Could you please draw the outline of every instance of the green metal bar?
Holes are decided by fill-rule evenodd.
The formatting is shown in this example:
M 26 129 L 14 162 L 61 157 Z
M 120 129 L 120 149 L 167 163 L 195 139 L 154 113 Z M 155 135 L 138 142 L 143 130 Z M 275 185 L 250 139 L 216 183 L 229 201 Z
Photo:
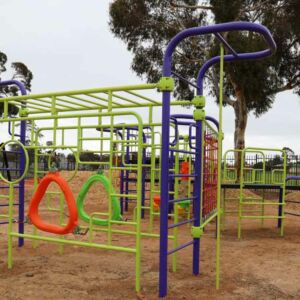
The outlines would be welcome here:
M 75 240 L 70 240 L 57 238 L 42 236 L 37 236 L 29 234 L 23 234 L 15 232 L 10 232 L 9 235 L 11 237 L 21 237 L 34 240 L 45 241 L 60 244 L 68 245 L 81 246 L 95 248 L 101 249 L 118 251 L 130 253 L 136 253 L 136 249 L 127 247 L 113 246 L 109 245 L 92 243 L 79 241 Z
M 8 268 L 11 269 L 13 264 L 12 247 L 12 239 L 11 234 L 13 230 L 13 208 L 14 190 L 14 186 L 11 182 L 9 185 L 9 202 L 8 213 L 9 217 L 8 230 L 8 259 L 7 257 L 8 263 Z
M 174 185 L 174 198 L 177 199 L 179 198 L 179 178 L 175 176 Z M 173 249 L 176 249 L 178 246 L 178 228 L 177 226 L 173 228 L 174 241 L 173 242 Z M 177 252 L 172 253 L 172 271 L 175 272 L 177 271 Z M 176 225 L 179 221 L 179 219 L 178 204 L 176 203 L 174 206 L 174 217 L 173 221 Z M 179 168 L 179 152 L 175 152 L 175 174 L 179 174 L 180 173 Z M 179 144 L 178 139 L 176 145 L 176 150 L 179 150 Z
M 266 202 L 265 199 L 264 192 L 261 201 L 255 202 L 257 201 L 244 201 L 252 198 L 245 197 L 243 192 L 244 186 L 245 180 L 244 182 L 245 159 L 245 153 L 258 153 L 262 155 L 263 161 L 263 169 L 258 171 L 262 172 L 262 179 L 260 183 L 266 183 L 266 160 L 264 152 L 267 151 L 275 152 L 279 152 L 283 155 L 284 159 L 282 172 L 283 174 L 283 178 L 287 177 L 286 176 L 286 153 L 283 149 L 261 148 L 254 148 L 250 147 L 242 150 L 243 155 L 242 156 L 241 168 L 240 189 L 239 214 L 238 212 L 238 238 L 241 239 L 241 220 L 245 218 L 243 215 L 243 205 L 261 205 L 261 216 L 255 216 L 256 219 L 261 219 L 261 223 L 263 226 L 264 219 L 268 218 L 268 216 L 264 217 L 265 211 L 265 206 L 270 206 L 274 205 L 283 207 L 282 212 L 283 210 L 282 216 L 284 221 L 284 213 L 285 203 L 284 199 L 285 189 L 285 180 L 281 184 L 283 191 L 283 196 L 282 203 L 276 202 Z M 280 235 L 283 236 L 284 232 L 284 223 L 282 220 L 281 224 Z M 277 218 L 281 218 L 279 215 Z M 254 200 L 258 199 L 253 198 Z M 256 177 L 255 180 L 256 182 Z
M 136 105 L 137 106 L 142 106 L 142 104 L 140 103 L 125 97 L 118 95 L 114 93 L 112 93 L 112 97 L 120 99 L 125 101 Z M 106 93 L 108 92 L 103 92 Z
M 91 94 L 87 94 L 88 96 L 93 98 L 96 99 L 103 101 L 107 103 L 108 103 L 109 100 L 102 97 Z M 123 107 L 125 106 L 117 102 L 113 101 L 111 102 L 118 107 Z M 105 107 L 105 105 L 102 106 Z M 91 100 L 90 102 L 92 102 Z
M 45 107 L 49 108 L 50 107 L 40 104 L 42 105 L 35 104 L 37 105 L 31 104 L 29 101 L 27 104 L 26 102 L 26 107 L 29 108 L 36 109 L 41 112 L 48 112 L 49 110 L 43 109 L 40 107 Z M 11 101 L 10 104 L 12 104 L 16 106 L 21 107 L 21 103 L 18 102 L 20 101 Z
M 103 88 L 89 89 L 72 91 L 68 91 L 51 93 L 37 94 L 33 94 L 25 96 L 16 96 L 4 98 L 6 101 L 15 100 L 24 100 L 38 98 L 43 98 L 57 96 L 70 96 L 82 94 L 97 93 L 105 92 L 110 91 L 114 92 L 115 91 L 122 91 L 139 90 L 156 89 L 157 87 L 157 82 L 152 84 L 151 84 L 129 85 L 125 86 L 105 87 Z M 1 98 L 0 102 L 4 102 Z
M 70 104 L 75 106 L 74 108 L 78 107 L 81 108 L 95 109 L 99 108 L 99 104 L 95 103 L 94 105 L 96 105 L 93 107 L 82 104 L 77 101 L 77 102 L 61 98 L 57 97 L 56 96 L 57 101 L 59 101 L 61 102 Z M 83 101 L 88 102 L 86 101 L 82 98 L 74 96 L 68 96 L 68 98 L 75 99 L 80 100 L 78 101 Z M 58 102 L 58 106 L 59 105 L 61 104 Z
M 140 98 L 148 101 L 149 102 L 156 104 L 160 104 L 160 102 L 152 99 L 148 97 L 146 97 L 137 93 L 136 93 L 132 91 L 126 91 L 127 93 Z
M 218 169 L 217 192 L 217 224 L 216 259 L 216 289 L 220 289 L 220 258 L 221 244 L 220 240 L 221 236 L 221 225 L 220 221 L 221 217 L 221 174 L 222 170 L 221 166 L 222 162 L 222 151 L 223 129 L 223 123 L 222 125 L 223 119 L 223 95 L 224 65 L 224 49 L 222 45 L 220 47 L 220 71 L 219 94 L 219 121 L 218 144 L 218 151 L 217 155 L 218 159 Z
M 215 212 L 208 218 L 202 223 L 200 227 L 203 228 L 205 228 L 211 221 L 217 217 L 218 217 L 218 213 L 217 211 Z

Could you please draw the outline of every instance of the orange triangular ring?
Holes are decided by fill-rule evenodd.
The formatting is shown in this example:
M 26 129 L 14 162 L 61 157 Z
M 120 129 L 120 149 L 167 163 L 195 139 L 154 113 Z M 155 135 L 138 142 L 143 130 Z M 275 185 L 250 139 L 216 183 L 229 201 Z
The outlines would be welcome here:
M 43 231 L 61 235 L 73 232 L 78 223 L 78 214 L 75 200 L 72 192 L 66 181 L 59 175 L 59 172 L 49 172 L 46 176 L 42 178 L 30 202 L 28 216 L 32 224 L 35 225 L 39 229 Z M 58 225 L 46 223 L 42 220 L 40 216 L 38 211 L 39 205 L 45 194 L 48 187 L 51 182 L 57 183 L 64 195 L 69 211 L 69 219 L 67 225 L 64 227 Z

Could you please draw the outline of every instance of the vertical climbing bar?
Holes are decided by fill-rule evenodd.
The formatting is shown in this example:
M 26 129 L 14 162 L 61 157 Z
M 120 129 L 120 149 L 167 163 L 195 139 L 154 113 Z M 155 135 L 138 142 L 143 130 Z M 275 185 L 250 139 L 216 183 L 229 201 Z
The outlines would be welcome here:
M 220 244 L 221 232 L 221 222 L 220 224 L 221 218 L 221 175 L 222 169 L 221 171 L 222 155 L 222 141 L 223 137 L 222 122 L 223 117 L 222 113 L 223 105 L 223 90 L 224 68 L 224 49 L 222 45 L 220 47 L 220 72 L 219 95 L 219 120 L 218 143 L 218 172 L 217 177 L 218 175 L 217 186 L 217 230 L 216 253 L 216 288 L 219 289 L 220 285 L 220 254 L 221 248 L 220 250 L 221 242 Z
M 167 256 L 168 248 L 168 223 L 169 181 L 169 140 L 170 130 L 169 126 L 170 118 L 170 91 L 164 91 L 163 93 L 162 122 L 162 139 L 161 162 L 161 182 L 160 189 L 161 193 L 160 210 L 160 255 L 159 278 L 159 296 L 162 297 L 166 296 L 167 292 L 167 272 L 168 260 Z
M 194 182 L 194 195 L 193 210 L 194 222 L 193 226 L 198 227 L 200 226 L 200 213 L 201 209 L 200 204 L 201 200 L 202 186 L 202 151 L 203 146 L 202 142 L 203 124 L 203 120 L 196 120 L 196 135 L 195 146 L 196 150 L 195 159 L 195 174 L 196 174 Z M 193 246 L 193 274 L 198 276 L 200 269 L 200 237 L 194 237 L 193 240 L 194 241 Z

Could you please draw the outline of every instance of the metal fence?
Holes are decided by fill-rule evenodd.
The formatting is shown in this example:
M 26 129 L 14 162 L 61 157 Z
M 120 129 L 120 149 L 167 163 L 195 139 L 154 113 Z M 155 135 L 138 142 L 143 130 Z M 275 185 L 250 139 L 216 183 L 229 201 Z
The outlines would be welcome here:
M 282 182 L 282 172 L 275 172 L 283 168 L 283 157 L 277 154 L 268 154 L 263 158 L 262 155 L 256 154 L 251 154 L 247 153 L 245 157 L 245 166 L 249 171 L 254 170 L 261 170 L 263 166 L 263 160 L 265 161 L 265 184 L 271 184 L 275 182 Z M 287 155 L 287 176 L 300 176 L 300 155 Z M 223 170 L 224 170 L 224 166 L 226 163 L 226 168 L 234 172 L 236 169 L 236 161 L 233 154 L 226 156 L 226 160 L 222 161 Z M 260 172 L 254 172 L 255 180 L 260 181 L 260 177 L 262 176 Z M 289 185 L 300 185 L 300 181 L 292 180 L 294 181 L 289 181 Z M 251 172 L 245 172 L 246 180 L 249 179 L 248 177 L 252 176 Z M 233 179 L 233 174 L 227 174 L 227 177 L 231 175 Z

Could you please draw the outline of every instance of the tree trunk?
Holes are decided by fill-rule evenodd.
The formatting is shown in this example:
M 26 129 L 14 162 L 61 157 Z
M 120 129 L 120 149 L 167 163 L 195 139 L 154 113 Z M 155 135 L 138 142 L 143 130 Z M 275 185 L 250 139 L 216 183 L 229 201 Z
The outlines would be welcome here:
M 248 113 L 246 103 L 246 101 L 243 89 L 239 87 L 235 87 L 236 100 L 233 106 L 235 114 L 235 121 L 234 144 L 234 148 L 238 150 L 241 150 L 245 148 L 245 134 L 247 123 L 248 117 Z M 237 180 L 239 181 L 240 177 L 241 165 L 241 153 L 236 151 L 235 156 L 235 166 L 237 170 Z

